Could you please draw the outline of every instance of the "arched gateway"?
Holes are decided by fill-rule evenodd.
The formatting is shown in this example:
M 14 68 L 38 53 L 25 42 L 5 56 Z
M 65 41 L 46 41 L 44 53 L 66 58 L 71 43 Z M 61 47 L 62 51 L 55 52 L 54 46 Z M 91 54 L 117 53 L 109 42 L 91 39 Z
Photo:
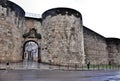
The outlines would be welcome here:
M 37 30 L 34 28 L 33 28 L 29 30 L 29 32 L 24 34 L 23 37 L 25 40 L 23 41 L 25 41 L 23 45 L 23 54 L 22 58 L 23 56 L 23 61 L 35 61 L 38 62 L 36 61 L 41 62 L 40 51 L 40 47 L 41 49 L 39 42 L 40 44 L 39 40 L 41 39 L 41 36 L 38 32 L 37 34 Z
M 23 52 L 24 50 L 23 55 L 23 60 L 26 61 L 38 61 L 39 57 L 40 52 L 39 54 L 39 48 L 38 44 L 34 41 L 30 40 L 30 41 L 25 42 L 24 47 L 24 48 Z

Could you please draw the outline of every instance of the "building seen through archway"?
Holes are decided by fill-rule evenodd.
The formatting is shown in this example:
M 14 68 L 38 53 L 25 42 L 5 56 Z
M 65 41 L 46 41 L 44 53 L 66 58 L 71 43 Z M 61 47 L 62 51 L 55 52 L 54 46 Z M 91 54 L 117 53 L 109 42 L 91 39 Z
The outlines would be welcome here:
M 31 41 L 29 41 L 25 43 L 24 48 L 24 53 L 23 58 L 24 56 L 23 60 L 26 61 L 37 61 L 38 59 L 38 53 L 39 55 L 38 50 L 38 46 L 35 42 Z

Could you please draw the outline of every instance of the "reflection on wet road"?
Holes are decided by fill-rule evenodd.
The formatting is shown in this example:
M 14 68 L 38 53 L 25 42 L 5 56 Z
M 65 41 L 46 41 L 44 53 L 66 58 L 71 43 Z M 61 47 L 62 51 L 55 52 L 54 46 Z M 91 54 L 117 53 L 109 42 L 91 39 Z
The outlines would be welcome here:
M 120 81 L 120 71 L 61 71 L 57 70 L 53 71 L 45 70 L 0 70 L 0 81 Z
M 109 78 L 107 81 L 120 81 L 120 71 L 116 72 L 116 74 L 110 77 Z

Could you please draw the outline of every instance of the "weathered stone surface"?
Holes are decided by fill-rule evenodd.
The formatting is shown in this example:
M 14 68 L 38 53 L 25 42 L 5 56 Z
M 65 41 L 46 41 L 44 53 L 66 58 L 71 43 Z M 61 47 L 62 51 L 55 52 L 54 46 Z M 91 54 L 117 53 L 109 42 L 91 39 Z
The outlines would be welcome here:
M 42 32 L 41 27 L 42 29 L 40 19 L 31 18 L 27 17 L 26 16 L 23 24 L 23 34 L 27 33 L 27 31 L 28 33 L 30 29 L 35 28 L 39 34 L 40 33 Z
M 109 55 L 109 64 L 120 64 L 120 39 L 114 38 L 107 38 L 106 40 L 107 42 L 108 55 L 109 53 L 108 57 Z
M 91 64 L 108 64 L 108 57 L 107 46 L 106 42 L 105 37 L 102 36 L 89 29 L 85 27 L 84 28 L 84 47 L 86 58 L 86 62 L 89 61 L 90 61 Z
M 40 34 L 41 36 L 42 32 L 42 28 L 41 24 L 40 19 L 36 19 L 27 17 L 26 16 L 23 24 L 23 34 L 22 35 L 26 34 L 27 33 L 32 29 L 33 29 L 33 28 L 37 30 L 36 32 Z M 33 36 L 32 38 L 23 38 L 22 42 L 22 46 L 24 49 L 24 44 L 27 42 L 32 41 L 36 42 L 38 45 L 39 51 L 38 49 L 39 53 L 38 58 L 33 58 L 34 61 L 39 61 L 40 59 L 40 62 L 42 57 L 41 56 L 41 51 L 42 53 L 41 48 L 41 39 L 37 39 L 37 38 Z M 23 53 L 24 55 L 24 50 L 22 53 L 22 56 L 24 56 Z
M 16 62 L 22 60 L 21 56 L 22 48 L 21 50 L 22 45 L 22 41 L 21 37 L 22 39 L 22 35 L 21 32 L 22 34 L 21 28 L 22 30 L 22 22 L 23 18 L 20 18 L 18 15 L 17 17 L 15 11 L 11 11 L 11 8 L 7 8 L 3 7 L 0 5 L 0 62 L 9 62 L 7 61 Z
M 5 0 L 0 0 L 0 62 L 17 62 L 23 60 L 24 56 L 24 52 L 25 44 L 30 41 L 31 41 L 37 44 L 39 53 L 38 52 L 38 57 L 33 58 L 33 61 L 45 62 L 47 63 L 64 65 L 73 64 L 86 64 L 89 60 L 91 64 L 120 64 L 120 59 L 119 61 L 120 55 L 120 39 L 115 39 L 111 38 L 107 39 L 106 38 L 87 28 L 82 26 L 82 18 L 81 14 L 77 11 L 72 9 L 66 8 L 58 8 L 52 9 L 47 11 L 43 14 L 41 19 L 26 17 L 24 17 L 24 10 L 23 10 L 17 5 L 9 1 Z
M 46 18 L 47 19 L 43 20 L 42 25 L 43 25 L 42 30 L 42 44 L 43 48 L 42 52 L 41 56 L 42 54 L 42 60 L 45 62 L 52 62 L 53 64 L 57 64 L 66 65 L 70 63 L 77 63 L 81 64 L 83 63 L 84 65 L 84 52 L 83 37 L 83 33 L 82 20 L 81 22 L 80 18 L 76 18 L 75 16 L 71 15 L 72 16 L 64 15 L 64 16 L 59 14 L 59 15 L 51 17 L 51 16 L 46 17 Z

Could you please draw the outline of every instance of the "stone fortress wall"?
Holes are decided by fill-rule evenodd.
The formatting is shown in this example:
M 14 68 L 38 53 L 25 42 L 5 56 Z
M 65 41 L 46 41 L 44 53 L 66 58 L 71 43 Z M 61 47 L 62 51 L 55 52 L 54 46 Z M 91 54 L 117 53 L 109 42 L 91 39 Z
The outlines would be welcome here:
M 23 58 L 21 58 L 22 48 L 21 50 L 22 44 L 22 35 L 23 21 L 25 13 L 22 8 L 15 4 L 11 2 L 7 2 L 6 0 L 0 0 L 0 60 L 1 62 L 8 61 L 14 62 L 15 61 L 19 61 Z
M 107 47 L 106 38 L 89 29 L 85 27 L 83 28 L 84 38 L 84 47 L 86 58 L 86 62 L 89 61 L 92 63 L 90 64 L 108 64 L 108 52 Z
M 41 62 L 64 65 L 69 64 L 86 64 L 89 60 L 91 64 L 120 64 L 119 56 L 120 57 L 119 51 L 120 43 L 120 39 L 110 38 L 106 38 L 87 28 L 83 26 L 82 22 L 82 18 L 81 14 L 77 11 L 72 9 L 66 8 L 56 8 L 48 10 L 47 11 L 43 13 L 42 18 L 36 19 L 38 18 L 24 17 L 25 13 L 23 9 L 10 1 L 4 0 L 0 0 L 0 62 L 18 62 L 23 60 L 24 52 L 23 53 L 24 48 L 24 44 L 28 41 L 34 41 L 38 44 L 39 48 L 39 55 L 37 59 L 36 60 L 40 62 Z M 30 33 L 33 32 L 32 34 Z
M 84 53 L 83 36 L 83 28 L 81 14 L 78 12 L 74 10 L 65 8 L 56 8 L 47 11 L 43 13 L 42 18 L 43 16 L 42 27 L 42 42 L 43 46 L 47 49 L 42 50 L 42 54 L 40 55 L 45 55 L 43 59 L 41 60 L 48 62 L 49 62 L 49 60 L 53 63 L 57 64 L 61 64 L 65 65 L 69 63 L 77 63 L 84 64 L 84 60 L 85 56 Z
M 109 56 L 108 54 L 109 61 L 108 59 L 110 65 L 111 64 L 120 64 L 120 39 L 116 38 L 108 38 L 106 39 L 107 43 L 107 48 Z

